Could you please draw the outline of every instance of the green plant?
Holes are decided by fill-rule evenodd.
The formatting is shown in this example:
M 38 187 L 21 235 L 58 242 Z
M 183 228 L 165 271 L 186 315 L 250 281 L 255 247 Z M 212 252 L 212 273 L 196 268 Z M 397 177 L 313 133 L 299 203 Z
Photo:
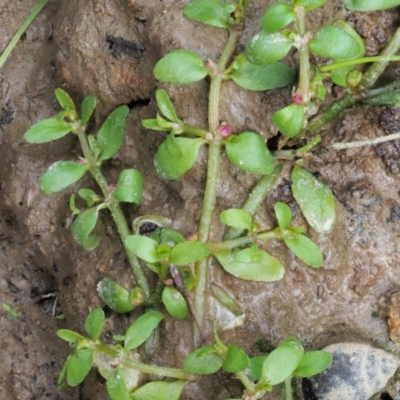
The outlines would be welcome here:
M 128 169 L 121 171 L 116 185 L 108 183 L 101 170 L 102 164 L 114 156 L 122 145 L 128 106 L 120 106 L 112 112 L 94 136 L 86 133 L 87 125 L 96 105 L 94 96 L 85 97 L 79 113 L 72 99 L 62 89 L 56 89 L 56 96 L 63 110 L 56 116 L 38 123 L 25 132 L 26 141 L 33 143 L 43 143 L 60 138 L 69 133 L 77 135 L 84 155 L 79 161 L 58 161 L 49 168 L 41 180 L 41 188 L 46 194 L 59 191 L 76 182 L 89 172 L 102 190 L 100 195 L 87 188 L 80 189 L 78 194 L 88 207 L 82 211 L 76 206 L 76 198 L 72 194 L 69 205 L 76 216 L 71 227 L 73 236 L 86 249 L 94 249 L 101 241 L 93 232 L 102 209 L 110 210 L 129 260 L 137 285 L 129 290 L 107 277 L 98 284 L 97 291 L 102 300 L 115 312 L 125 313 L 143 305 L 145 312 L 137 321 L 162 317 L 155 309 L 163 307 L 173 318 L 182 319 L 190 314 L 194 322 L 194 342 L 197 349 L 185 360 L 184 369 L 199 374 L 215 373 L 221 367 L 237 376 L 247 388 L 243 398 L 256 399 L 275 385 L 284 382 L 287 388 L 286 399 L 291 398 L 290 377 L 312 375 L 327 367 L 332 359 L 324 352 L 305 352 L 295 339 L 289 338 L 267 357 L 251 359 L 237 345 L 223 345 L 214 329 L 215 345 L 197 348 L 206 339 L 209 330 L 206 324 L 206 295 L 209 260 L 213 256 L 226 272 L 240 279 L 270 283 L 283 278 L 285 270 L 279 260 L 265 250 L 264 243 L 269 240 L 281 240 L 293 254 L 310 267 L 317 268 L 323 266 L 323 255 L 314 242 L 304 234 L 306 227 L 292 226 L 292 209 L 281 201 L 274 204 L 276 227 L 267 231 L 260 229 L 254 217 L 274 185 L 282 169 L 278 159 L 293 160 L 290 176 L 292 192 L 297 204 L 309 226 L 320 235 L 334 230 L 336 216 L 334 195 L 330 189 L 307 170 L 307 159 L 321 139 L 317 134 L 319 128 L 337 116 L 341 111 L 357 102 L 375 105 L 396 104 L 400 100 L 399 81 L 380 88 L 370 89 L 389 61 L 398 59 L 394 54 L 400 46 L 400 29 L 379 57 L 364 57 L 365 47 L 359 35 L 343 20 L 312 33 L 306 30 L 306 13 L 323 5 L 327 0 L 292 0 L 290 4 L 278 2 L 267 9 L 262 19 L 262 30 L 247 43 L 244 53 L 234 56 L 234 51 L 244 28 L 244 20 L 249 1 L 192 0 L 184 9 L 185 15 L 192 20 L 226 29 L 229 35 L 219 60 L 203 60 L 195 53 L 181 48 L 166 55 L 155 65 L 154 76 L 161 81 L 178 84 L 193 83 L 209 77 L 208 127 L 189 126 L 178 116 L 166 91 L 162 89 L 155 91 L 159 112 L 155 118 L 142 121 L 143 127 L 169 133 L 155 154 L 155 168 L 165 180 L 178 179 L 192 168 L 196 162 L 201 146 L 208 147 L 207 177 L 200 222 L 196 234 L 188 237 L 173 229 L 171 221 L 156 215 L 136 216 L 131 230 L 121 210 L 120 202 L 141 203 L 143 188 L 143 178 L 138 170 Z M 295 72 L 281 61 L 294 47 L 299 53 L 299 80 L 293 92 L 292 103 L 275 113 L 271 120 L 281 134 L 278 151 L 272 153 L 259 133 L 249 131 L 233 133 L 231 127 L 220 119 L 221 88 L 225 81 L 232 80 L 240 87 L 249 90 L 269 90 L 289 85 L 295 78 Z M 81 381 L 92 366 L 95 354 L 103 352 L 115 360 L 123 356 L 123 364 L 141 370 L 129 362 L 130 327 L 125 337 L 125 350 L 115 348 L 107 349 L 99 340 L 102 322 L 90 322 L 97 319 L 90 314 L 86 326 L 89 339 L 68 331 L 59 331 L 60 336 L 76 346 L 64 369 L 69 384 Z M 221 213 L 220 219 L 228 228 L 222 241 L 210 241 L 211 225 L 216 202 L 221 160 L 225 156 L 237 168 L 258 175 L 259 179 L 242 208 L 228 208 Z M 324 83 L 327 79 L 344 88 L 345 96 L 318 113 L 319 103 L 327 97 Z M 399 5 L 400 1 L 344 1 L 350 9 L 369 11 Z M 240 305 L 222 287 L 212 284 L 212 294 L 238 317 L 242 314 Z M 128 398 L 131 388 L 126 389 L 122 381 L 115 381 L 117 373 L 106 376 L 109 386 L 123 387 L 119 398 Z M 140 227 L 146 222 L 151 222 L 158 227 L 151 234 L 142 235 Z M 320 66 L 310 64 L 310 53 L 317 59 L 324 58 L 333 62 Z M 158 282 L 153 288 L 146 277 L 150 272 L 158 277 Z M 374 62 L 365 73 L 360 72 L 359 66 L 366 62 Z M 161 399 L 150 392 L 131 397 Z M 68 370 L 79 370 L 79 379 L 68 378 Z M 140 325 L 146 339 L 151 337 L 154 326 L 147 330 Z M 177 383 L 173 386 L 178 399 L 183 384 Z M 347 148 L 353 144 L 332 144 L 331 148 Z M 190 299 L 190 291 L 194 291 L 194 306 Z M 356 145 L 373 144 L 370 140 Z

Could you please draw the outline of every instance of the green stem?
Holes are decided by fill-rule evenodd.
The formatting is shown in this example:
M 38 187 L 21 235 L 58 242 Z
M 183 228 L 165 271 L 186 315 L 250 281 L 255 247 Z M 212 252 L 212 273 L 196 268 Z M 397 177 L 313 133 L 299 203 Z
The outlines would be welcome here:
M 303 42 L 301 46 L 299 46 L 299 69 L 300 73 L 299 80 L 299 91 L 302 96 L 302 104 L 304 105 L 306 113 L 307 114 L 308 105 L 310 100 L 310 91 L 309 89 L 311 77 L 310 73 L 311 73 L 310 61 L 309 46 L 308 44 L 305 20 L 306 12 L 304 7 L 295 7 L 298 34 Z
M 255 395 L 257 392 L 257 390 L 252 380 L 247 376 L 245 372 L 242 371 L 240 372 L 235 373 L 236 377 L 241 381 L 243 385 L 246 389 L 251 395 Z
M 184 124 L 183 123 L 182 130 L 183 128 L 183 133 L 200 137 L 205 138 L 208 132 L 204 129 L 199 127 L 192 126 Z
M 391 61 L 400 61 L 400 56 L 389 56 L 387 57 L 379 55 L 380 56 L 372 56 L 349 60 L 336 63 L 328 64 L 318 68 L 319 72 L 325 72 L 340 68 L 354 65 L 358 65 L 366 63 L 375 62 L 379 64 L 386 61 L 385 66 L 386 68 L 387 63 Z
M 131 233 L 126 221 L 125 217 L 119 205 L 118 201 L 110 197 L 110 194 L 108 188 L 108 182 L 102 173 L 90 148 L 87 139 L 84 128 L 78 132 L 78 136 L 84 156 L 90 166 L 89 170 L 95 180 L 99 186 L 105 198 L 108 199 L 107 204 L 112 215 L 133 271 L 137 284 L 143 289 L 145 300 L 145 304 L 149 303 L 151 293 L 149 284 L 143 268 L 135 254 L 128 249 L 125 244 L 125 240 Z
M 400 139 L 400 132 L 397 132 L 392 134 L 376 138 L 357 141 L 344 143 L 336 143 L 328 145 L 327 148 L 336 150 L 340 150 L 354 148 L 361 147 L 369 145 L 374 145 L 385 142 L 389 141 L 398 140 Z
M 284 382 L 284 388 L 285 396 L 285 400 L 293 400 L 292 382 L 292 379 L 290 375 Z
M 196 377 L 192 374 L 183 370 L 152 365 L 142 363 L 131 358 L 124 358 L 121 363 L 126 367 L 134 369 L 143 373 L 165 377 L 181 380 L 187 380 L 194 381 Z M 103 343 L 97 345 L 97 350 L 102 352 L 114 359 L 119 359 L 120 353 L 112 347 L 107 345 Z
M 208 244 L 213 253 L 223 250 L 230 250 L 238 247 L 242 247 L 256 242 L 258 240 L 262 241 L 266 240 L 277 239 L 281 239 L 282 235 L 278 233 L 274 231 L 268 231 L 241 237 L 221 242 L 209 242 Z
M 198 232 L 200 241 L 205 242 L 209 240 L 213 212 L 216 202 L 220 166 L 221 162 L 221 143 L 218 129 L 220 125 L 220 101 L 221 87 L 225 71 L 227 64 L 232 56 L 237 42 L 243 31 L 231 31 L 227 41 L 217 64 L 217 70 L 215 74 L 211 74 L 211 80 L 209 92 L 209 109 L 208 113 L 209 123 L 209 129 L 212 139 L 209 145 L 206 184 L 202 210 Z M 196 317 L 200 330 L 204 332 L 206 323 L 206 306 L 205 295 L 207 284 L 209 257 L 196 263 L 195 269 L 196 277 L 196 287 L 194 297 L 194 309 Z M 196 348 L 201 342 L 201 334 L 195 323 L 194 328 L 194 344 Z
M 9 43 L 0 57 L 0 69 L 2 67 L 20 39 L 22 34 L 23 34 L 41 11 L 47 3 L 48 0 L 40 0 L 36 5 L 17 31 L 14 36 Z
M 257 183 L 252 190 L 248 198 L 242 207 L 243 210 L 249 212 L 253 216 L 255 215 L 266 198 L 273 187 L 280 174 L 282 170 L 282 165 L 277 165 L 274 170 L 270 175 L 264 175 Z M 230 227 L 227 231 L 224 236 L 224 240 L 234 239 L 240 236 L 245 230 L 241 229 Z

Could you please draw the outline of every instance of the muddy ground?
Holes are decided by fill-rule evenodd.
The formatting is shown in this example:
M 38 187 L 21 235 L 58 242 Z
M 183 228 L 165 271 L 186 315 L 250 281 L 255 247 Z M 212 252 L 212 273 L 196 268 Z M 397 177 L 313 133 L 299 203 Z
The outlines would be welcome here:
M 185 86 L 161 85 L 151 76 L 156 60 L 172 49 L 185 48 L 198 52 L 203 58 L 217 58 L 226 35 L 222 30 L 190 22 L 181 15 L 187 0 L 149 0 L 51 1 L 27 32 L 0 73 L 0 302 L 8 304 L 22 313 L 18 319 L 0 311 L 0 399 L 107 399 L 103 381 L 95 372 L 78 388 L 57 389 L 57 376 L 70 348 L 54 334 L 60 328 L 81 330 L 85 315 L 95 307 L 103 305 L 95 293 L 96 283 L 103 277 L 111 277 L 121 283 L 134 282 L 110 217 L 105 212 L 97 229 L 104 239 L 96 251 L 86 252 L 74 241 L 68 229 L 71 219 L 68 197 L 82 186 L 95 188 L 90 178 L 58 194 L 45 195 L 39 191 L 39 178 L 50 164 L 60 159 L 75 160 L 80 154 L 78 144 L 73 136 L 42 145 L 30 145 L 23 140 L 23 133 L 34 123 L 57 113 L 58 107 L 53 94 L 54 88 L 63 87 L 79 103 L 86 94 L 94 94 L 100 102 L 92 126 L 97 128 L 110 110 L 121 104 L 129 104 L 130 112 L 126 137 L 122 151 L 104 168 L 109 181 L 115 181 L 120 169 L 128 166 L 140 169 L 145 176 L 145 193 L 143 205 L 139 209 L 125 208 L 127 215 L 160 214 L 172 219 L 176 228 L 186 233 L 196 229 L 204 186 L 205 153 L 192 171 L 176 181 L 166 183 L 156 174 L 152 160 L 163 135 L 144 130 L 139 121 L 155 116 L 155 87 L 164 87 L 172 98 L 180 116 L 189 124 L 206 126 L 206 82 Z M 297 337 L 307 349 L 317 349 L 329 344 L 347 341 L 368 343 L 400 355 L 398 345 L 389 340 L 387 323 L 380 310 L 379 300 L 397 286 L 400 280 L 399 255 L 400 245 L 399 144 L 389 144 L 374 148 L 355 149 L 337 152 L 321 150 L 307 160 L 309 169 L 330 185 L 337 199 L 337 226 L 330 235 L 320 235 L 307 231 L 324 252 L 325 266 L 318 270 L 308 268 L 295 258 L 279 243 L 269 244 L 269 250 L 285 264 L 286 274 L 282 281 L 271 284 L 247 283 L 226 275 L 218 265 L 212 265 L 211 279 L 221 283 L 238 298 L 248 315 L 245 325 L 222 335 L 225 342 L 241 344 L 251 355 L 270 350 L 289 335 Z M 224 90 L 222 116 L 236 131 L 255 130 L 268 139 L 277 134 L 269 121 L 271 114 L 290 102 L 290 88 L 264 93 L 247 92 L 228 82 Z M 338 120 L 323 129 L 324 143 L 370 138 L 399 130 L 397 110 L 356 106 L 344 113 Z M 311 13 L 310 26 L 317 27 L 333 19 L 347 18 L 366 40 L 368 54 L 377 54 L 393 32 L 399 19 L 397 10 L 366 14 L 346 13 L 341 1 L 329 1 L 323 9 Z M 163 324 L 159 350 L 153 360 L 156 364 L 179 367 L 191 348 L 191 321 L 177 322 L 167 318 Z M 223 162 L 217 211 L 229 207 L 241 207 L 255 179 Z M 187 386 L 182 399 L 219 400 L 241 395 L 241 385 L 223 373 Z M 37 0 L 0 1 L 0 49 L 4 48 Z M 295 223 L 304 224 L 290 194 L 288 176 L 290 164 L 284 163 L 284 171 L 270 198 L 285 201 L 295 210 Z M 142 43 L 146 49 L 139 57 L 114 51 L 106 40 L 107 34 Z M 242 44 L 259 30 L 260 16 L 271 1 L 253 0 Z M 135 315 L 120 316 L 108 312 L 105 339 L 123 331 Z M 261 227 L 270 228 L 274 223 L 269 202 L 258 215 Z M 210 317 L 216 313 L 220 324 L 232 317 L 210 300 Z M 395 395 L 396 375 L 389 383 L 381 398 L 389 399 Z M 54 297 L 42 296 L 58 292 L 59 296 L 56 312 L 65 314 L 65 321 L 53 317 Z M 216 218 L 213 231 L 214 238 L 221 238 L 222 229 Z M 296 57 L 294 53 L 286 62 L 296 66 Z M 394 66 L 387 78 L 397 74 Z M 279 392 L 267 398 L 280 398 Z

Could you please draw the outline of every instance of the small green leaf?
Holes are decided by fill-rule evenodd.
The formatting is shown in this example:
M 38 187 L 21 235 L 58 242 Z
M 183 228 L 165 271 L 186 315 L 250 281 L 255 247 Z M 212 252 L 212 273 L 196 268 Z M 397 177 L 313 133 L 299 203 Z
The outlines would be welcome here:
M 81 107 L 81 121 L 82 125 L 86 125 L 93 113 L 96 107 L 97 101 L 95 97 L 91 95 L 87 96 L 86 96 L 82 102 Z
M 60 386 L 62 385 L 67 371 L 70 360 L 72 358 L 72 354 L 69 354 L 66 360 L 63 365 L 57 380 L 57 384 Z
M 205 141 L 201 138 L 195 139 L 180 137 L 174 138 L 174 146 L 171 141 L 173 134 L 171 133 L 167 139 L 161 144 L 156 153 L 154 161 L 157 172 L 165 179 L 171 180 L 176 179 L 184 174 L 189 170 L 190 170 L 196 161 L 200 147 Z
M 266 358 L 265 356 L 258 356 L 250 358 L 250 366 L 249 364 L 250 376 L 249 374 L 250 379 L 254 381 L 258 381 L 261 379 L 262 373 L 262 367 L 264 362 Z
M 294 70 L 283 63 L 279 62 L 266 65 L 255 65 L 249 62 L 244 62 L 235 70 L 233 72 L 230 76 L 237 85 L 245 89 L 263 91 L 284 87 L 293 82 L 295 75 Z
M 183 365 L 185 370 L 193 373 L 203 375 L 207 375 L 212 374 L 216 372 L 221 368 L 223 363 L 223 359 L 216 353 L 214 346 L 205 346 L 198 349 L 191 353 L 184 361 Z
M 105 317 L 104 312 L 101 308 L 96 308 L 88 314 L 87 318 L 86 318 L 84 326 L 86 331 L 93 341 L 99 339 L 101 333 L 103 328 L 104 322 Z
M 292 104 L 274 113 L 272 117 L 272 120 L 277 129 L 288 138 L 292 138 L 296 136 L 304 126 L 304 108 L 300 105 Z
M 290 207 L 286 204 L 282 202 L 278 202 L 274 205 L 274 209 L 278 222 L 279 228 L 282 230 L 287 228 L 290 224 L 292 220 L 292 212 Z
M 175 381 L 171 382 L 161 381 L 156 381 L 145 384 L 138 389 L 131 393 L 131 400 L 179 400 L 183 388 L 187 382 L 185 381 Z
M 165 131 L 166 129 L 159 126 L 158 121 L 157 119 L 145 119 L 147 120 L 142 120 L 142 126 L 148 129 L 150 129 L 160 131 Z
M 126 333 L 125 338 L 125 343 L 124 347 L 125 351 L 129 351 L 134 349 L 144 343 L 164 317 L 162 313 L 157 311 L 149 311 L 139 317 L 135 322 L 131 324 Z
M 232 163 L 243 170 L 257 174 L 271 174 L 274 168 L 274 160 L 266 145 L 264 140 L 261 135 L 253 132 L 245 132 L 238 135 L 233 135 L 229 137 L 229 141 L 226 142 L 226 152 L 229 159 Z
M 400 5 L 400 0 L 345 0 L 344 2 L 346 7 L 351 10 L 356 11 L 370 11 L 381 10 L 398 6 Z
M 89 208 L 79 214 L 75 219 L 72 224 L 71 229 L 72 234 L 79 244 L 89 251 L 97 247 L 100 242 L 100 238 L 96 235 L 92 234 L 92 232 L 97 222 L 99 207 Z
M 75 106 L 73 101 L 69 95 L 63 90 L 59 88 L 55 88 L 55 95 L 60 105 L 64 110 L 71 111 L 75 111 Z
M 115 155 L 119 150 L 122 144 L 124 135 L 125 133 L 126 119 L 129 113 L 129 109 L 127 105 L 123 105 L 115 109 L 107 118 L 100 128 L 97 135 L 97 140 L 98 144 L 102 151 L 100 155 L 100 160 L 105 160 L 109 159 Z
M 323 256 L 321 252 L 317 246 L 312 240 L 305 236 L 297 233 L 295 237 L 287 238 L 283 239 L 285 243 L 294 254 L 299 258 L 306 264 L 312 267 L 317 268 L 323 266 Z
M 176 83 L 192 83 L 200 80 L 207 76 L 209 72 L 200 56 L 193 52 L 182 50 L 176 50 L 168 54 L 158 61 L 154 69 L 154 74 L 155 78 L 163 82 Z
M 162 295 L 162 301 L 166 308 L 169 314 L 173 317 L 180 320 L 186 318 L 188 314 L 188 308 L 185 300 L 180 292 L 176 288 L 172 287 L 164 287 Z
M 78 193 L 81 198 L 86 201 L 88 206 L 90 207 L 94 205 L 94 203 L 99 201 L 100 199 L 95 192 L 90 189 L 85 188 L 81 188 Z
M 239 278 L 246 280 L 264 282 L 272 282 L 282 279 L 284 274 L 284 269 L 280 262 L 274 257 L 273 257 L 255 245 L 249 248 L 237 251 L 222 251 L 215 254 L 216 257 L 224 269 L 229 273 Z
M 192 20 L 217 27 L 228 28 L 228 20 L 230 13 L 225 9 L 224 5 L 221 1 L 217 0 L 193 0 L 185 6 L 184 11 L 185 16 Z
M 292 0 L 292 2 L 294 5 L 295 6 L 300 6 L 304 7 L 306 11 L 309 11 L 319 7 L 323 5 L 327 0 Z
M 262 27 L 265 32 L 269 33 L 273 33 L 277 32 L 293 21 L 295 19 L 296 15 L 292 7 L 288 4 L 279 2 L 274 4 L 268 8 L 262 19 Z
M 155 263 L 159 261 L 159 257 L 157 251 L 158 243 L 154 240 L 148 237 L 140 235 L 131 235 L 126 238 L 125 243 L 129 250 L 136 254 L 140 258 L 150 263 Z
M 74 353 L 71 357 L 68 363 L 67 370 L 67 381 L 68 385 L 73 387 L 77 386 L 82 383 L 85 378 L 90 371 L 92 367 L 93 363 L 94 350 L 87 348 L 83 348 L 81 349 L 76 349 Z
M 177 116 L 174 108 L 168 95 L 166 91 L 162 89 L 158 89 L 156 92 L 156 99 L 158 107 L 161 113 L 169 120 L 173 122 L 180 122 L 179 118 Z
M 240 306 L 235 297 L 230 294 L 222 287 L 215 282 L 211 282 L 210 287 L 213 297 L 218 300 L 220 304 L 221 304 L 228 310 L 236 316 L 240 316 L 243 315 L 243 311 Z
M 119 201 L 140 204 L 142 199 L 143 189 L 143 179 L 141 174 L 138 170 L 134 169 L 126 169 L 121 171 L 118 179 L 117 188 L 112 192 L 112 196 Z
M 282 382 L 291 375 L 298 365 L 302 358 L 305 350 L 295 338 L 286 338 L 284 342 L 269 354 L 263 363 L 262 372 L 262 380 L 272 385 L 278 384 Z
M 152 239 L 156 240 L 158 244 L 167 244 L 171 247 L 175 246 L 176 245 L 185 241 L 185 238 L 176 230 L 172 228 L 157 228 L 153 233 L 151 236 Z
M 298 377 L 307 378 L 315 375 L 323 371 L 328 368 L 331 364 L 333 360 L 332 354 L 328 352 L 324 351 L 309 351 L 311 352 L 306 352 L 297 367 L 293 373 L 293 375 Z
M 97 292 L 99 296 L 103 301 L 108 306 L 114 311 L 118 313 L 126 313 L 132 311 L 135 307 L 130 300 L 130 293 L 124 288 L 112 280 L 108 278 L 103 278 L 97 285 Z
M 56 192 L 61 190 L 73 184 L 83 177 L 86 172 L 87 168 L 86 164 L 79 164 L 74 162 L 68 161 L 58 161 L 50 166 L 43 176 L 41 180 L 40 185 L 42 191 L 47 194 Z
M 202 260 L 210 254 L 210 250 L 208 246 L 204 243 L 197 241 L 185 241 L 174 246 L 171 251 L 170 258 L 170 263 L 179 266 L 184 266 Z
M 249 62 L 258 65 L 264 65 L 274 63 L 286 56 L 293 44 L 290 39 L 280 33 L 269 33 L 262 31 L 255 36 L 247 43 L 245 53 Z
M 85 339 L 83 336 L 73 331 L 65 329 L 59 329 L 61 330 L 57 330 L 56 334 L 62 339 L 70 343 L 74 344 L 83 339 Z
M 32 143 L 43 143 L 52 141 L 60 138 L 64 136 L 70 132 L 71 128 L 70 124 L 62 120 L 55 118 L 51 118 L 40 121 L 32 126 L 25 132 L 24 137 L 27 142 Z
M 3 311 L 7 312 L 8 314 L 14 318 L 18 318 L 21 317 L 22 313 L 17 310 L 16 308 L 12 307 L 8 304 L 6 303 L 2 303 L 2 307 Z
M 223 367 L 226 372 L 235 373 L 242 371 L 248 368 L 250 362 L 249 358 L 245 352 L 240 348 L 236 345 L 230 345 L 228 348 L 226 357 L 223 362 Z
M 111 399 L 112 400 L 131 400 L 130 394 L 123 374 L 120 368 L 116 368 L 108 377 L 106 383 L 107 392 Z
M 220 220 L 225 224 L 232 227 L 239 229 L 246 230 L 250 231 L 252 227 L 252 223 L 253 219 L 251 214 L 245 210 L 239 209 L 227 209 L 222 212 L 220 216 Z
M 325 58 L 340 59 L 351 59 L 357 56 L 359 52 L 359 44 L 357 40 L 345 31 L 336 26 L 323 26 L 309 43 L 310 49 L 316 54 Z
M 336 220 L 335 199 L 333 194 L 329 187 L 317 179 L 309 172 L 302 168 L 295 166 L 292 171 L 291 175 L 292 183 L 292 188 L 293 194 L 304 216 L 311 227 L 320 233 L 328 233 L 334 228 L 335 220 Z

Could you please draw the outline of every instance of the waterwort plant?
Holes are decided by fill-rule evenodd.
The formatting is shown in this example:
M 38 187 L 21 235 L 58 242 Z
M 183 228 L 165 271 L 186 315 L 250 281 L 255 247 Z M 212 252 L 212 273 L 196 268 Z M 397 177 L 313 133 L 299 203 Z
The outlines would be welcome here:
M 210 330 L 206 324 L 208 287 L 215 298 L 237 317 L 230 325 L 241 324 L 245 316 L 240 305 L 222 286 L 207 281 L 211 256 L 228 273 L 242 280 L 272 282 L 283 279 L 286 270 L 279 260 L 263 248 L 267 240 L 279 240 L 308 267 L 319 268 L 324 264 L 323 255 L 315 243 L 304 234 L 306 227 L 292 225 L 292 209 L 284 202 L 276 202 L 273 207 L 277 225 L 266 232 L 255 221 L 257 212 L 268 196 L 282 170 L 279 159 L 292 160 L 290 177 L 293 196 L 308 225 L 320 235 L 334 230 L 336 215 L 335 198 L 329 187 L 307 170 L 307 160 L 321 139 L 317 134 L 319 128 L 337 116 L 340 112 L 358 102 L 374 105 L 397 104 L 400 100 L 400 82 L 394 82 L 379 88 L 370 89 L 389 61 L 399 59 L 394 55 L 400 46 L 400 29 L 378 57 L 365 57 L 365 46 L 357 32 L 343 20 L 313 32 L 307 29 L 307 13 L 323 5 L 327 0 L 296 0 L 272 4 L 262 17 L 260 32 L 250 39 L 242 53 L 235 55 L 236 45 L 242 34 L 249 1 L 192 0 L 183 9 L 189 19 L 227 30 L 228 38 L 218 60 L 204 60 L 191 50 L 179 49 L 165 55 L 154 67 L 154 76 L 160 81 L 182 85 L 209 79 L 208 125 L 204 127 L 187 125 L 178 115 L 166 90 L 158 89 L 155 95 L 159 111 L 155 118 L 141 121 L 145 128 L 169 133 L 155 154 L 155 169 L 165 180 L 180 178 L 195 165 L 201 147 L 206 147 L 208 156 L 206 185 L 198 231 L 191 235 L 176 231 L 171 220 L 159 215 L 136 215 L 131 228 L 122 213 L 120 203 L 141 204 L 144 184 L 140 171 L 129 168 L 121 171 L 116 184 L 107 182 L 101 166 L 118 152 L 123 143 L 128 107 L 120 106 L 111 113 L 95 135 L 86 132 L 89 120 L 96 106 L 96 99 L 90 95 L 82 101 L 80 112 L 66 92 L 56 88 L 55 95 L 62 109 L 56 116 L 37 123 L 24 134 L 30 143 L 46 143 L 72 133 L 78 137 L 84 155 L 78 160 L 61 160 L 50 166 L 42 178 L 40 186 L 45 193 L 57 192 L 77 182 L 89 171 L 100 188 L 100 193 L 82 187 L 77 194 L 87 205 L 83 210 L 77 207 L 75 194 L 70 197 L 70 206 L 75 218 L 70 229 L 74 237 L 87 250 L 96 249 L 101 239 L 93 232 L 103 210 L 109 210 L 115 222 L 137 284 L 129 289 L 106 277 L 97 284 L 97 293 L 104 302 L 117 313 L 127 313 L 141 306 L 145 312 L 128 329 L 125 335 L 114 337 L 125 344 L 107 345 L 100 340 L 104 319 L 103 311 L 97 308 L 86 318 L 85 329 L 89 338 L 68 330 L 59 330 L 57 334 L 75 348 L 65 364 L 59 380 L 74 386 L 82 381 L 95 364 L 107 381 L 107 389 L 111 399 L 178 399 L 185 384 L 195 375 L 212 374 L 221 368 L 237 377 L 245 386 L 244 399 L 259 399 L 274 386 L 285 382 L 285 399 L 291 399 L 291 376 L 308 377 L 328 368 L 333 358 L 328 353 L 320 351 L 306 353 L 296 339 L 288 338 L 267 357 L 250 357 L 235 344 L 225 345 L 213 327 L 213 344 L 200 347 L 208 338 Z M 260 132 L 236 132 L 220 118 L 221 87 L 229 79 L 245 90 L 270 90 L 293 84 L 292 103 L 274 113 L 271 120 L 281 135 L 277 152 L 271 152 Z M 190 315 L 194 323 L 194 342 L 196 350 L 187 357 L 182 371 L 139 363 L 135 349 L 145 342 L 149 353 L 155 340 L 154 330 L 164 317 L 161 309 L 180 321 Z M 210 241 L 222 157 L 226 157 L 236 168 L 257 175 L 259 179 L 241 208 L 228 208 L 221 213 L 220 220 L 227 228 L 222 241 Z M 349 10 L 372 11 L 400 5 L 400 0 L 344 0 Z M 343 87 L 345 95 L 320 112 L 319 103 L 326 98 L 325 80 Z M 172 378 L 172 382 L 157 381 L 145 384 L 130 375 L 131 370 Z M 282 61 L 293 48 L 299 53 L 299 82 L 293 83 L 297 73 Z M 333 149 L 374 143 L 362 141 L 358 143 L 334 144 Z M 149 221 L 157 228 L 144 235 L 141 229 Z M 374 62 L 363 74 L 360 69 L 360 64 Z M 159 278 L 154 286 L 147 280 L 151 274 Z M 320 65 L 312 65 L 311 59 L 322 60 Z M 389 135 L 384 140 L 395 138 Z

